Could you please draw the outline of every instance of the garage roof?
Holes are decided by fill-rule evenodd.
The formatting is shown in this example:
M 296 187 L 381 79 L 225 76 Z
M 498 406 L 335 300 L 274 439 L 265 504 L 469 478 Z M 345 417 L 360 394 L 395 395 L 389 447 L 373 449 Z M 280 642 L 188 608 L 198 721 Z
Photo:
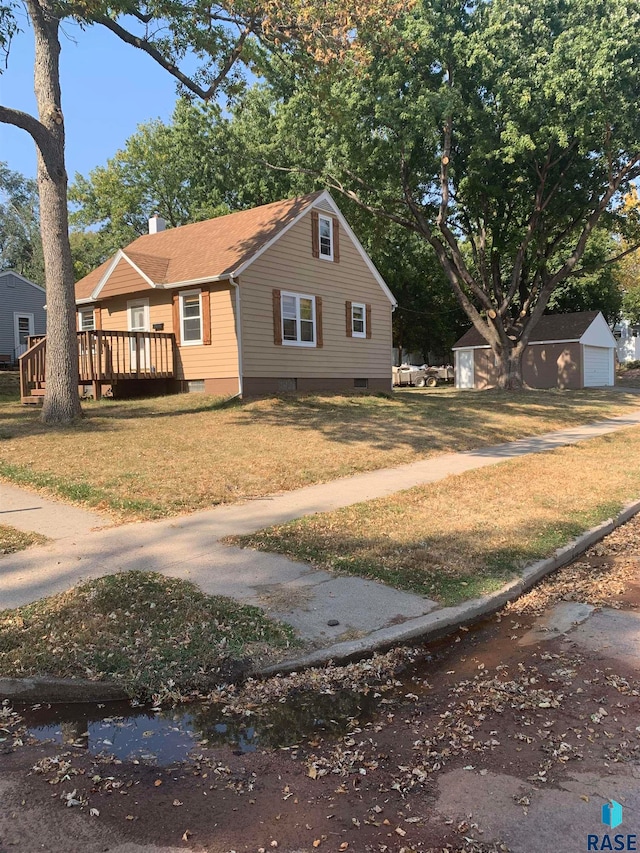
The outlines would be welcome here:
M 529 344 L 557 341 L 569 342 L 581 340 L 583 336 L 599 315 L 602 316 L 600 311 L 585 311 L 565 314 L 543 315 L 535 327 L 529 340 Z M 454 345 L 453 349 L 458 349 L 490 346 L 475 328 L 471 327 Z

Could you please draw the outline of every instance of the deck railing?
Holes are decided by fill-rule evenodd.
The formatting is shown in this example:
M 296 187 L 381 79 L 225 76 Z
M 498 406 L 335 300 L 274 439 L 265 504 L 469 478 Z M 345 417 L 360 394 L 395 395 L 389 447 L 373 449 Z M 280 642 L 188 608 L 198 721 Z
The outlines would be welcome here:
M 78 384 L 114 383 L 126 379 L 150 379 L 173 378 L 175 374 L 175 338 L 172 333 L 154 332 L 135 332 L 92 330 L 78 332 L 79 376 Z M 19 358 L 20 370 L 21 396 L 28 396 L 32 390 L 42 388 L 45 381 L 46 337 L 34 336 L 29 339 L 29 349 Z

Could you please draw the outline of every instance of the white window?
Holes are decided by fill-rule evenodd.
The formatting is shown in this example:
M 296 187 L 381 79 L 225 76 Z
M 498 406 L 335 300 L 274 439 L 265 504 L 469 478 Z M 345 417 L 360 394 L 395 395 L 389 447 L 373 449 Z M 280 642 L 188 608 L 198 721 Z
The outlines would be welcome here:
M 295 293 L 281 292 L 282 340 L 284 345 L 304 346 L 311 347 L 316 346 L 316 316 L 315 297 Z
M 366 338 L 366 305 L 359 303 L 352 303 L 351 312 L 352 336 Z
M 203 344 L 202 302 L 200 290 L 194 290 L 180 293 L 181 345 L 194 345 Z
M 94 312 L 92 308 L 88 309 L 81 309 L 78 311 L 79 321 L 79 331 L 89 331 L 95 329 Z
M 318 216 L 319 242 L 319 256 L 324 259 L 333 261 L 333 222 L 332 218 L 323 216 Z

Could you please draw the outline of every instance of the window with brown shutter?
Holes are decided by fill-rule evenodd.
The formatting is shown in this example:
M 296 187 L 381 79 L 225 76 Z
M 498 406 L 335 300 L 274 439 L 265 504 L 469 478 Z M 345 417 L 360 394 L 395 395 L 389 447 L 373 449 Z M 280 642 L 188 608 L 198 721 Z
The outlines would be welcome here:
M 332 233 L 333 241 L 333 260 L 336 264 L 340 262 L 340 235 L 339 220 L 334 217 L 333 220 L 333 235 Z
M 281 291 L 278 289 L 273 289 L 272 293 L 273 299 L 273 322 L 274 344 L 279 346 L 282 345 L 282 330 L 281 307 Z
M 210 292 L 208 288 L 203 288 L 201 294 L 202 324 L 202 345 L 211 345 L 212 340 L 211 323 Z
M 316 345 L 319 349 L 323 347 L 323 325 L 322 302 L 322 298 L 318 296 L 315 299 L 316 329 Z
M 352 307 L 352 301 L 346 301 L 345 304 L 346 335 L 348 337 L 353 337 Z
M 371 304 L 366 304 L 366 336 L 369 340 L 372 336 L 372 323 L 371 319 L 372 311 Z
M 319 258 L 320 251 L 319 250 L 319 217 L 317 211 L 313 210 L 311 214 L 312 238 L 312 256 L 315 258 Z
M 172 315 L 173 323 L 173 327 L 176 343 L 179 346 L 181 342 L 180 325 L 180 294 L 176 292 L 173 295 L 173 310 Z

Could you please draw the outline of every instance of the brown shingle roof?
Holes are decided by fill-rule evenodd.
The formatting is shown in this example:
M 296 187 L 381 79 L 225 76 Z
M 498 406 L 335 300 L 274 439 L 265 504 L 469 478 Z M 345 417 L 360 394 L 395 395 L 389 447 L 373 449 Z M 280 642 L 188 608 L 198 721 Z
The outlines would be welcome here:
M 234 272 L 320 196 L 321 191 L 302 197 L 281 201 L 209 220 L 182 226 L 154 234 L 142 235 L 122 250 L 156 284 L 173 283 L 224 276 Z M 76 298 L 88 298 L 96 287 L 112 259 L 76 283 Z
M 599 311 L 584 311 L 566 314 L 543 315 L 532 332 L 529 342 L 534 343 L 544 341 L 564 340 L 575 341 L 580 339 L 598 315 Z M 475 328 L 471 327 L 454 345 L 454 349 L 459 348 L 490 346 Z

